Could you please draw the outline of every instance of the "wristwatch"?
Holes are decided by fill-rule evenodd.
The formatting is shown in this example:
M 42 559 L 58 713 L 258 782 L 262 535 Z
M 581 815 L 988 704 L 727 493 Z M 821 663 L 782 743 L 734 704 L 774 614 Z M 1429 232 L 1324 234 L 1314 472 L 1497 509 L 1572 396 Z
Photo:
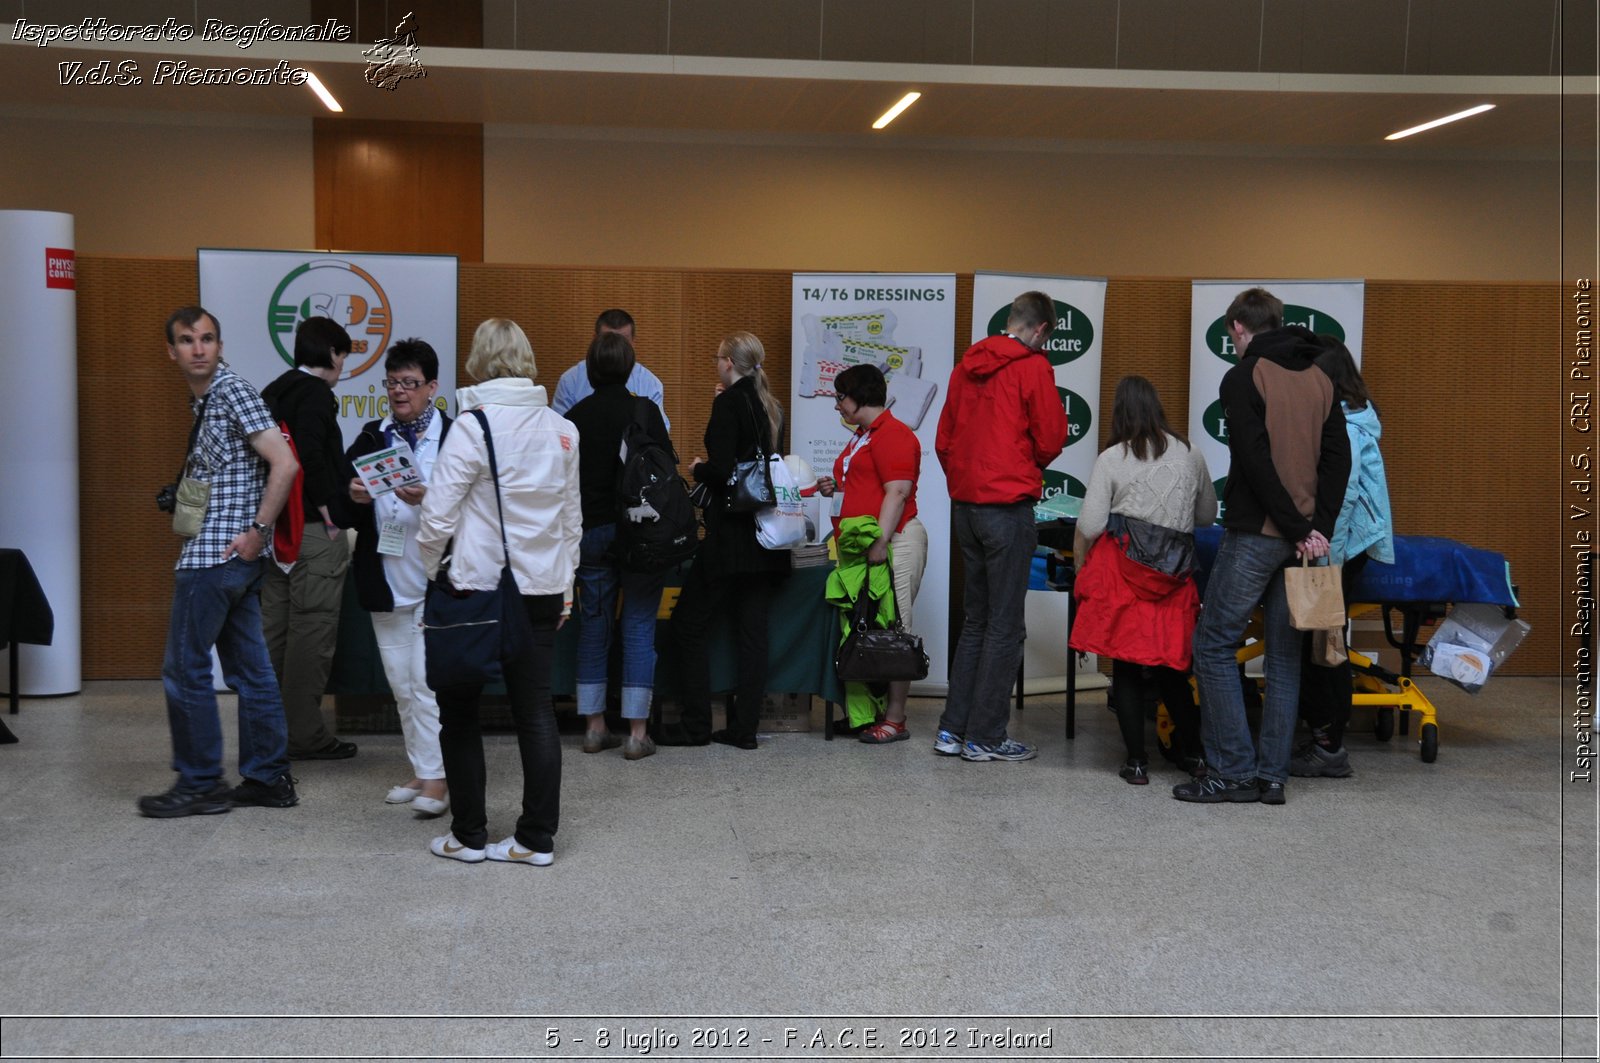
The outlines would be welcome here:
M 253 521 L 250 526 L 259 533 L 264 543 L 270 539 L 273 528 L 271 524 L 256 522 Z

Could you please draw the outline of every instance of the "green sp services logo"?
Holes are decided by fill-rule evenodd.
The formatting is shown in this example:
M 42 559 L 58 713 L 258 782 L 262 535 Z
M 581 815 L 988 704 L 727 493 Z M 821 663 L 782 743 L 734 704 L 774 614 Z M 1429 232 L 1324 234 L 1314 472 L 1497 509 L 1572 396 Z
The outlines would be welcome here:
M 1284 304 L 1284 325 L 1301 325 L 1315 333 L 1330 334 L 1342 342 L 1347 338 L 1342 323 L 1323 310 L 1298 305 Z M 1225 324 L 1224 317 L 1218 316 L 1205 331 L 1205 342 L 1208 350 L 1216 356 L 1231 364 L 1237 364 L 1239 357 Z
M 1076 307 L 1057 300 L 1052 300 L 1056 316 L 1055 328 L 1043 347 L 1051 366 L 1065 365 L 1086 354 L 1094 340 L 1094 329 L 1089 317 Z M 992 314 L 987 326 L 987 334 L 992 336 L 1004 333 L 1011 306 L 1007 302 Z
M 268 302 L 268 331 L 277 352 L 289 365 L 293 365 L 293 335 L 298 324 L 310 317 L 325 316 L 346 328 L 352 338 L 352 352 L 341 380 L 355 378 L 380 361 L 390 341 L 393 317 L 389 298 L 377 280 L 361 267 L 345 260 L 329 258 L 308 261 L 284 275 Z

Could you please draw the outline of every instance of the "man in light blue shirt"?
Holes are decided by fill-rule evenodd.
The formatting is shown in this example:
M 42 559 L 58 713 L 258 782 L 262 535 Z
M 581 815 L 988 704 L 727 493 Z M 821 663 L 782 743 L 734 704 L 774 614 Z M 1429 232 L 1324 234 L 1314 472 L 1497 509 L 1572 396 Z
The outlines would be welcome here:
M 576 404 L 594 392 L 588 378 L 586 360 L 581 360 L 561 375 L 550 403 L 551 409 L 563 416 Z M 664 408 L 664 390 L 661 381 L 640 362 L 636 361 L 626 383 L 628 391 L 635 395 L 648 398 L 660 408 L 664 422 L 670 431 L 670 420 Z M 621 333 L 633 345 L 635 336 L 635 322 L 627 311 L 613 308 L 604 311 L 596 318 L 595 335 L 611 332 Z

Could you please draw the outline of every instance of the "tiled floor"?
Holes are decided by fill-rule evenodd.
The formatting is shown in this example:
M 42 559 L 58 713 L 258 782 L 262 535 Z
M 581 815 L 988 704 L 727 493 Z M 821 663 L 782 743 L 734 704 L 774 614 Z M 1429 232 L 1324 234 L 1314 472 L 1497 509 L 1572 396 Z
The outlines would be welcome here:
M 1294 780 L 1286 807 L 1183 805 L 1167 796 L 1177 772 L 1158 766 L 1147 788 L 1120 782 L 1117 732 L 1100 691 L 1080 697 L 1078 739 L 1065 742 L 1060 695 L 1034 696 L 1011 732 L 1042 749 L 1035 762 L 970 764 L 930 753 L 939 701 L 913 703 L 913 740 L 878 748 L 804 733 L 764 736 L 761 750 L 671 749 L 633 764 L 614 751 L 588 757 L 566 736 L 562 824 L 553 868 L 450 863 L 424 850 L 447 825 L 381 802 L 387 787 L 408 777 L 399 736 L 364 736 L 354 761 L 297 764 L 301 806 L 165 822 L 137 817 L 133 798 L 169 785 L 167 729 L 159 683 L 94 683 L 78 697 L 28 701 L 11 723 L 23 742 L 0 748 L 0 1011 L 11 1016 L 166 1016 L 161 1018 L 5 1019 L 0 1055 L 521 1055 L 644 1054 L 618 1047 L 660 1027 L 653 1054 L 692 1059 L 742 1053 L 690 1044 L 690 1028 L 748 1028 L 754 1054 L 788 1054 L 845 1059 L 871 1025 L 882 1054 L 984 1057 L 1004 1053 L 969 1043 L 1005 1026 L 1052 1040 L 1013 1054 L 1208 1058 L 1212 1056 L 1390 1057 L 1594 1054 L 1593 1016 L 1595 1004 L 1595 789 L 1563 782 L 1571 745 L 1558 681 L 1500 678 L 1476 699 L 1429 677 L 1421 682 L 1440 708 L 1439 762 L 1421 764 L 1413 736 L 1379 744 L 1361 714 L 1349 744 L 1357 774 L 1348 780 Z M 513 738 L 489 738 L 491 836 L 509 832 L 519 791 Z

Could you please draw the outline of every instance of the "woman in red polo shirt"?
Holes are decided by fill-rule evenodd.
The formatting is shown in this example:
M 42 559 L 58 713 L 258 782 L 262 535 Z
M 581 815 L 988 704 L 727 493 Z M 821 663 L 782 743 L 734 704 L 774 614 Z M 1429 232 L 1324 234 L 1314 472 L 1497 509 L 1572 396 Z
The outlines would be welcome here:
M 835 530 L 844 518 L 874 516 L 884 533 L 868 549 L 866 559 L 870 565 L 890 561 L 898 615 L 905 629 L 912 629 L 912 609 L 925 567 L 928 549 L 927 531 L 917 518 L 916 485 L 920 471 L 921 445 L 913 431 L 886 409 L 886 381 L 878 367 L 860 364 L 840 372 L 835 381 L 836 407 L 846 423 L 855 427 L 855 434 L 835 461 L 832 476 L 819 478 L 818 489 L 823 495 L 843 494 L 835 508 Z M 890 682 L 884 720 L 867 727 L 860 733 L 861 741 L 878 745 L 910 738 L 905 719 L 910 682 Z

